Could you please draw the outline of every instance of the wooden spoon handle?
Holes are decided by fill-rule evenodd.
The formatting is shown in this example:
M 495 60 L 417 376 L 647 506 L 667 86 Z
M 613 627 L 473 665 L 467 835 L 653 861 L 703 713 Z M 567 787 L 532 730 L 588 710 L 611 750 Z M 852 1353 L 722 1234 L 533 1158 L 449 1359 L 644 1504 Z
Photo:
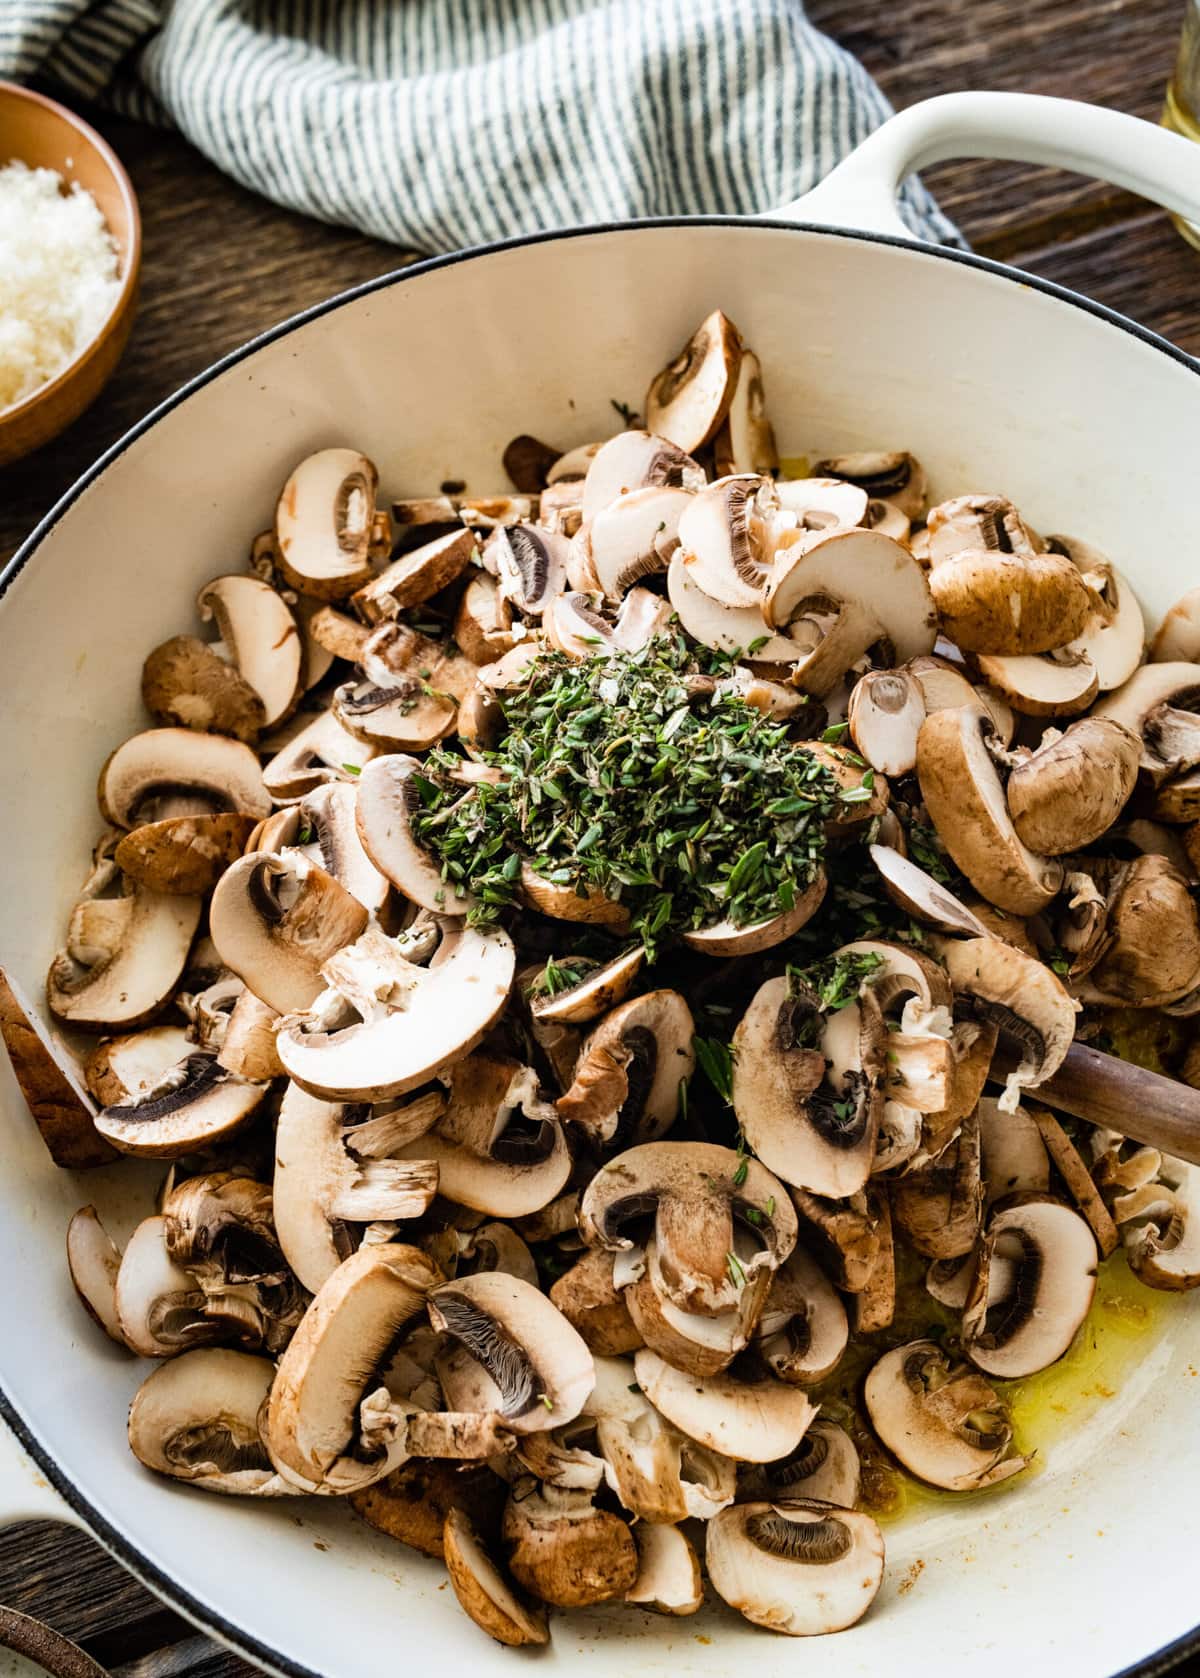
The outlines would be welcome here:
M 1056 1073 L 1028 1093 L 1046 1106 L 1108 1128 L 1188 1162 L 1200 1165 L 1200 1092 L 1180 1082 L 1075 1042 Z M 1003 1077 L 1015 1062 L 1004 1063 L 998 1053 L 993 1062 L 992 1075 Z

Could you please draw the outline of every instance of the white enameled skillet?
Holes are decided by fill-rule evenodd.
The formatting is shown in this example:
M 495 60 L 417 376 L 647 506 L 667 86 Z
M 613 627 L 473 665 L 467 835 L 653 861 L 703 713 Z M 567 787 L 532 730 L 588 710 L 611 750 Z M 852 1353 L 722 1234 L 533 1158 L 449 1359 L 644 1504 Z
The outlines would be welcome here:
M 954 95 L 897 116 L 806 199 L 766 218 L 654 222 L 549 234 L 419 264 L 326 303 L 227 358 L 149 416 L 87 473 L 33 534 L 0 581 L 4 891 L 0 900 L 0 960 L 37 994 L 98 826 L 92 786 L 107 751 L 140 725 L 137 673 L 146 650 L 187 625 L 198 584 L 240 564 L 293 463 L 312 448 L 349 442 L 374 457 L 391 492 L 422 493 L 453 476 L 482 490 L 501 483 L 501 448 L 521 430 L 570 446 L 611 430 L 613 398 L 632 402 L 701 317 L 718 305 L 739 324 L 765 365 L 772 413 L 785 450 L 906 447 L 929 467 L 935 497 L 971 488 L 1010 495 L 1036 525 L 1089 538 L 1131 574 L 1151 617 L 1200 578 L 1195 506 L 1200 464 L 1200 364 L 1116 314 L 1010 268 L 912 241 L 895 213 L 895 185 L 913 168 L 953 155 L 995 156 L 1068 166 L 1120 183 L 1200 222 L 1200 150 L 1147 124 L 1084 106 L 1014 95 Z M 1114 1398 L 1081 1430 L 1067 1433 L 1020 1492 L 888 1528 L 888 1582 L 868 1617 L 850 1633 L 797 1646 L 715 1610 L 681 1622 L 616 1608 L 557 1621 L 546 1665 L 562 1672 L 584 1656 L 594 1677 L 733 1673 L 925 1677 L 931 1665 L 992 1678 L 1032 1669 L 1071 1678 L 1157 1668 L 1194 1636 L 1200 1571 L 1200 1301 L 1183 1301 Z M 0 1378 L 3 1412 L 37 1466 L 14 1455 L 0 1493 L 8 1517 L 48 1511 L 82 1523 L 194 1622 L 275 1672 L 369 1678 L 390 1668 L 511 1672 L 515 1656 L 487 1642 L 459 1611 L 436 1566 L 372 1533 L 331 1502 L 255 1504 L 203 1496 L 144 1473 L 124 1446 L 125 1407 L 142 1373 L 91 1327 L 71 1293 L 62 1252 L 68 1214 L 91 1199 L 123 1234 L 147 1208 L 154 1174 L 133 1166 L 73 1178 L 50 1165 L 5 1065 L 0 1071 Z

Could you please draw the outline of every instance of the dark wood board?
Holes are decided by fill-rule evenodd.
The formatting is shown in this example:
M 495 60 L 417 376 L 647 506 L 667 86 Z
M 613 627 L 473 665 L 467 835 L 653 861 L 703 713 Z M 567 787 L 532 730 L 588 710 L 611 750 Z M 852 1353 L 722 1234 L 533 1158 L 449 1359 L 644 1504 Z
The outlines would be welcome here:
M 98 124 L 130 168 L 145 220 L 143 299 L 127 356 L 101 400 L 67 435 L 40 456 L 0 472 L 0 561 L 8 555 L 81 470 L 150 408 L 218 357 L 286 316 L 399 264 L 401 252 L 351 231 L 323 226 L 274 208 L 236 186 L 178 137 L 101 116 Z M 862 0 L 809 0 L 810 15 L 861 57 L 899 107 L 939 92 L 984 87 L 1040 92 L 1090 100 L 1156 120 L 1183 16 L 1181 0 L 895 0 L 887 7 Z M 939 166 L 927 178 L 977 250 L 1068 285 L 1132 316 L 1193 353 L 1200 353 L 1200 256 L 1182 243 L 1163 214 L 1112 188 L 1022 166 L 967 161 Z M 0 1601 L 41 1616 L 124 1678 L 228 1678 L 250 1670 L 164 1608 L 86 1538 L 71 1529 L 37 1523 L 0 1532 Z

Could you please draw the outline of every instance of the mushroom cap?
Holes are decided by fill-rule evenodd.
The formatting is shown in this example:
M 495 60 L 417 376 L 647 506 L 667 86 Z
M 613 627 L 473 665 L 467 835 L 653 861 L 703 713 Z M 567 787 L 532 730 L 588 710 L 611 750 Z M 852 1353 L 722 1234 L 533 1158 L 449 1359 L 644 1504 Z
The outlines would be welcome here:
M 230 736 L 251 744 L 265 725 L 266 710 L 260 696 L 235 666 L 225 661 L 211 645 L 191 635 L 177 635 L 153 649 L 143 664 L 142 697 L 147 709 L 159 724 Z
M 638 1555 L 630 1528 L 617 1514 L 594 1508 L 588 1492 L 537 1485 L 520 1497 L 510 1496 L 502 1521 L 502 1536 L 513 1576 L 523 1587 L 545 1601 L 566 1609 L 621 1598 L 637 1577 Z
M 402 1007 L 390 1008 L 374 1019 L 327 1030 L 314 1015 L 281 1027 L 277 1039 L 280 1058 L 289 1076 L 310 1092 L 336 1100 L 381 1100 L 411 1091 L 472 1050 L 504 1010 L 515 970 L 515 950 L 503 930 L 478 931 L 451 920 L 442 923 L 442 939 L 427 968 L 415 970 L 415 983 Z
M 957 996 L 974 996 L 984 1015 L 998 1022 L 1002 1036 L 1015 1037 L 1022 1048 L 1022 1064 L 1009 1083 L 1031 1087 L 1049 1078 L 1061 1065 L 1074 1038 L 1076 1006 L 1056 976 L 1047 966 L 997 938 L 946 941 L 939 952 Z
M 254 752 L 244 742 L 221 735 L 195 732 L 187 728 L 162 728 L 143 731 L 124 742 L 108 758 L 99 777 L 98 796 L 102 813 L 115 827 L 136 827 L 138 806 L 159 792 L 194 792 L 211 801 L 215 808 L 231 810 L 261 819 L 270 814 L 272 806 Z
M 681 488 L 694 491 L 703 488 L 706 480 L 704 470 L 690 456 L 665 437 L 648 431 L 628 430 L 619 433 L 596 447 L 586 466 L 581 510 L 585 525 L 618 496 L 646 486 Z
M 647 391 L 644 407 L 647 431 L 691 453 L 710 440 L 724 421 L 734 396 L 742 353 L 741 338 L 735 325 L 719 310 L 714 310 L 701 324 L 673 360 L 656 375 Z
M 275 535 L 278 566 L 291 587 L 321 600 L 342 600 L 370 577 L 372 528 L 379 477 L 373 462 L 352 449 L 335 448 L 318 451 L 299 463 L 283 487 L 275 511 Z
M 1072 723 L 1059 738 L 1041 746 L 1012 769 L 1006 787 L 1007 804 L 1018 838 L 1032 851 L 1045 855 L 1058 855 L 1083 849 L 1101 837 L 1113 825 L 1135 787 L 1142 744 L 1138 736 L 1119 722 L 1107 717 L 1087 717 Z
M 1183 875 L 1162 856 L 1145 855 L 1135 857 L 1121 869 L 1107 899 L 1103 947 L 1088 973 L 1088 984 L 1118 1002 L 1134 1006 L 1164 1006 L 1187 996 L 1200 982 L 1200 929 L 1195 900 Z
M 256 576 L 230 574 L 214 578 L 202 588 L 196 600 L 199 613 L 203 620 L 215 619 L 221 640 L 240 673 L 261 699 L 265 715 L 261 727 L 272 728 L 292 711 L 302 692 L 304 646 L 295 617 L 276 590 Z
M 263 1432 L 274 1464 L 286 1480 L 307 1491 L 349 1492 L 382 1477 L 393 1466 L 386 1451 L 371 1463 L 351 1456 L 359 1431 L 359 1403 L 371 1376 L 403 1328 L 423 1307 L 428 1291 L 443 1279 L 428 1256 L 410 1245 L 390 1244 L 359 1247 L 322 1285 L 281 1357 L 268 1404 Z
M 585 1242 L 617 1251 L 630 1249 L 634 1243 L 622 1226 L 653 1214 L 665 1295 L 681 1309 L 715 1317 L 737 1307 L 740 1292 L 761 1270 L 774 1271 L 796 1244 L 796 1217 L 790 1200 L 781 1182 L 756 1160 L 709 1143 L 653 1142 L 627 1149 L 595 1173 L 580 1202 L 579 1223 Z M 761 1250 L 735 1267 L 730 1265 L 735 1212 L 763 1243 Z M 756 1218 L 745 1218 L 745 1208 L 753 1209 Z
M 822 1019 L 812 1000 L 793 996 L 788 976 L 766 981 L 757 991 L 734 1033 L 732 1101 L 746 1140 L 765 1165 L 789 1183 L 832 1198 L 843 1198 L 862 1189 L 870 1172 L 882 1103 L 883 1029 L 878 1013 L 854 1003 Z M 849 1100 L 851 1109 L 844 1117 L 840 1109 Z
M 753 1623 L 792 1636 L 820 1635 L 842 1630 L 858 1621 L 871 1605 L 882 1583 L 885 1542 L 872 1516 L 819 1501 L 792 1499 L 771 1502 L 740 1503 L 720 1512 L 707 1526 L 705 1559 L 710 1581 L 720 1596 Z
M 210 908 L 210 933 L 223 961 L 264 1002 L 281 1014 L 309 1007 L 323 989 L 322 964 L 364 932 L 368 921 L 367 909 L 324 870 L 294 849 L 281 854 L 256 852 L 242 858 L 225 872 L 215 889 Z
M 616 1288 L 613 1277 L 614 1255 L 602 1249 L 587 1249 L 570 1269 L 556 1279 L 550 1290 L 550 1298 L 568 1320 L 579 1332 L 594 1355 L 616 1357 L 635 1350 L 643 1343 L 641 1335 L 631 1319 L 622 1291 Z
M 460 599 L 453 625 L 453 638 L 465 656 L 480 665 L 495 661 L 511 650 L 515 644 L 510 603 L 501 595 L 495 578 L 482 570 L 471 575 Z
M 95 1107 L 72 1059 L 62 1053 L 12 978 L 0 968 L 0 1035 L 6 1048 L 17 1084 L 54 1163 L 70 1170 L 111 1163 L 116 1156 L 94 1129 Z
M 967 550 L 934 564 L 929 574 L 929 585 L 944 632 L 965 652 L 1006 656 L 1031 656 L 1061 647 L 1083 633 L 1092 611 L 1092 598 L 1079 571 L 1069 559 L 1052 553 L 1028 554 L 1006 553 L 994 550 Z
M 658 1524 L 642 1521 L 633 1530 L 638 1556 L 637 1578 L 625 1593 L 624 1601 L 672 1616 L 685 1616 L 697 1612 L 703 1605 L 704 1595 L 698 1558 L 690 1541 L 678 1525 Z
M 918 1340 L 888 1350 L 867 1373 L 862 1392 L 872 1427 L 885 1447 L 917 1478 L 949 1491 L 972 1491 L 1005 1480 L 1025 1467 L 1025 1460 L 1008 1454 L 1013 1434 L 999 1399 L 983 1377 L 963 1363 L 952 1367 L 943 1349 L 931 1340 Z
M 450 1459 L 411 1459 L 382 1480 L 349 1496 L 350 1507 L 373 1527 L 435 1559 L 444 1560 L 444 1525 L 448 1514 L 455 1509 L 488 1531 L 497 1529 L 507 1490 L 505 1481 L 484 1464 L 466 1464 Z
M 110 1338 L 123 1347 L 125 1343 L 116 1308 L 116 1280 L 119 1273 L 121 1254 L 102 1224 L 95 1207 L 89 1204 L 74 1213 L 67 1227 L 66 1246 L 68 1268 L 75 1291 L 88 1313 Z
M 575 923 L 607 925 L 622 932 L 629 922 L 629 912 L 623 905 L 603 893 L 598 887 L 576 883 L 552 881 L 539 875 L 526 863 L 522 863 L 520 873 L 521 893 L 525 901 L 540 913 L 549 917 Z
M 1047 907 L 1061 886 L 1062 865 L 1034 854 L 1022 843 L 1013 826 L 996 766 L 986 747 L 983 729 L 988 726 L 973 709 L 965 707 L 927 715 L 917 741 L 917 771 L 921 792 L 934 826 L 959 868 L 987 900 L 999 908 L 1018 915 L 1033 914 Z
M 556 1428 L 579 1415 L 596 1379 L 591 1351 L 560 1310 L 535 1285 L 494 1270 L 456 1279 L 435 1289 L 427 1299 L 431 1325 L 457 1343 L 457 1354 L 439 1359 L 438 1369 L 448 1401 L 459 1411 L 497 1413 L 519 1435 Z
M 979 1369 L 999 1378 L 1019 1378 L 1048 1367 L 1065 1353 L 1086 1316 L 1094 1296 L 1098 1258 L 1095 1239 L 1085 1219 L 1064 1204 L 1048 1199 L 1031 1199 L 993 1212 L 985 1233 L 962 1320 L 963 1351 Z M 1004 1289 L 997 1296 L 991 1272 L 995 1259 L 1007 1261 Z
M 173 895 L 204 895 L 213 888 L 226 868 L 241 857 L 254 826 L 254 816 L 227 812 L 204 815 L 179 816 L 140 825 L 122 837 L 113 855 L 118 867 L 132 880 L 148 889 Z
M 442 1549 L 451 1584 L 464 1611 L 487 1634 L 506 1646 L 545 1645 L 549 1640 L 545 1611 L 540 1605 L 526 1603 L 505 1577 L 484 1546 L 469 1516 L 462 1509 L 452 1508 L 446 1514 L 442 1537 Z
M 357 783 L 357 829 L 363 849 L 377 870 L 411 901 L 436 913 L 464 914 L 474 900 L 442 877 L 441 870 L 428 852 L 412 837 L 411 818 L 421 805 L 412 777 L 426 774 L 420 760 L 403 754 L 391 754 L 366 765 Z
M 636 1377 L 647 1398 L 670 1423 L 699 1443 L 738 1461 L 773 1462 L 792 1453 L 818 1411 L 803 1390 L 762 1374 L 756 1379 L 742 1379 L 736 1371 L 726 1371 L 701 1379 L 674 1368 L 655 1352 L 645 1347 L 634 1354 Z
M 295 1495 L 296 1490 L 275 1474 L 259 1434 L 258 1418 L 276 1372 L 270 1359 L 223 1348 L 197 1348 L 155 1369 L 136 1392 L 129 1410 L 128 1437 L 132 1452 L 147 1468 L 219 1494 L 251 1496 Z

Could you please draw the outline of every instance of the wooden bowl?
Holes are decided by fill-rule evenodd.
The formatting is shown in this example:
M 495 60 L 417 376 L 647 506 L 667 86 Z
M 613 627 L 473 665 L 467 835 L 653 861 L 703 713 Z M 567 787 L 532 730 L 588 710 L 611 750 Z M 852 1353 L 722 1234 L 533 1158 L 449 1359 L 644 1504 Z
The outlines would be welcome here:
M 11 83 L 0 81 L 0 168 L 14 160 L 57 171 L 68 184 L 77 182 L 95 198 L 118 248 L 121 289 L 113 308 L 95 336 L 57 376 L 19 402 L 0 409 L 0 465 L 17 460 L 54 438 L 92 403 L 113 371 L 127 341 L 136 307 L 141 251 L 140 219 L 132 183 L 111 148 L 87 123 L 54 101 Z

